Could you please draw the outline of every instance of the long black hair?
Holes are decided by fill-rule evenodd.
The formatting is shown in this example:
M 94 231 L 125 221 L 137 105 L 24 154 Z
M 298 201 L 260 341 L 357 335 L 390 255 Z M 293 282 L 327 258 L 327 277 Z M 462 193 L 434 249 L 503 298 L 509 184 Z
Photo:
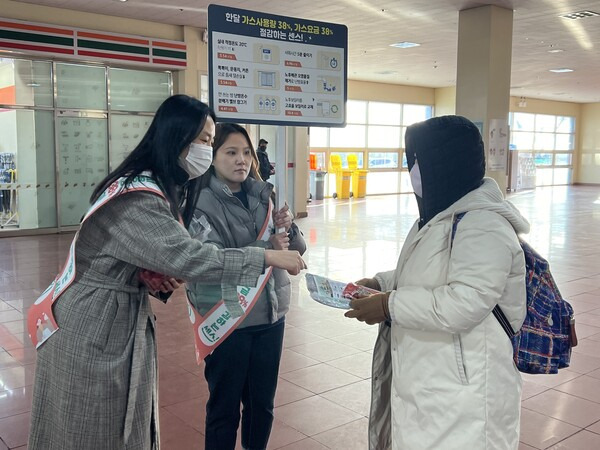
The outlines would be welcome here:
M 153 177 L 163 191 L 169 203 L 173 217 L 178 218 L 180 206 L 184 205 L 182 214 L 184 223 L 187 227 L 193 215 L 195 202 L 193 201 L 199 180 L 195 179 L 188 182 L 188 175 L 178 162 L 181 153 L 187 148 L 203 129 L 209 116 L 214 121 L 217 121 L 214 112 L 207 105 L 192 97 L 185 95 L 175 95 L 168 98 L 160 105 L 148 130 L 141 141 L 122 163 L 105 178 L 96 188 L 91 197 L 92 203 L 116 180 L 122 177 L 126 177 L 126 184 L 130 184 L 136 176 L 145 171 L 151 171 Z

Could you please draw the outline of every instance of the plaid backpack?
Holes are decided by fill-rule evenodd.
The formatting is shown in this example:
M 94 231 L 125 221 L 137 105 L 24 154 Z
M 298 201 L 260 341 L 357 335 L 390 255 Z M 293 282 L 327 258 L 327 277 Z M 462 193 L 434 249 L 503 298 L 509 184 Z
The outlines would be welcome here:
M 542 257 L 527 243 L 519 238 L 520 245 L 524 253 L 526 268 L 527 313 L 521 329 L 515 332 L 500 307 L 496 305 L 492 312 L 512 342 L 514 353 L 514 361 L 519 371 L 532 374 L 556 374 L 560 368 L 569 367 L 571 348 L 577 345 L 577 339 L 575 331 L 572 306 L 566 301 L 562 297 L 549 270 L 549 262 Z M 457 227 L 459 222 L 466 213 L 460 213 L 454 218 L 451 241 L 453 242 Z

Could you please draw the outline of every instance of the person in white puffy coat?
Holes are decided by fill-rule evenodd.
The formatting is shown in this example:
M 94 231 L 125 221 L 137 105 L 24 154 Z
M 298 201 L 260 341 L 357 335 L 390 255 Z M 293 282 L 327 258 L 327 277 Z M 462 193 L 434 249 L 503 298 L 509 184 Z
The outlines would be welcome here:
M 525 260 L 516 234 L 529 232 L 529 224 L 512 204 L 505 200 L 496 182 L 485 176 L 484 148 L 479 130 L 471 121 L 459 116 L 443 116 L 410 126 L 406 133 L 407 160 L 421 216 L 407 236 L 395 270 L 384 272 L 357 282 L 383 292 L 353 301 L 346 315 L 371 324 L 380 323 L 379 335 L 374 349 L 372 380 L 372 401 L 369 428 L 369 449 L 374 450 L 517 450 L 519 443 L 521 378 L 514 363 L 511 341 L 491 312 L 499 304 L 515 331 L 521 328 L 526 312 Z M 457 225 L 454 241 L 452 231 L 456 214 L 467 212 Z

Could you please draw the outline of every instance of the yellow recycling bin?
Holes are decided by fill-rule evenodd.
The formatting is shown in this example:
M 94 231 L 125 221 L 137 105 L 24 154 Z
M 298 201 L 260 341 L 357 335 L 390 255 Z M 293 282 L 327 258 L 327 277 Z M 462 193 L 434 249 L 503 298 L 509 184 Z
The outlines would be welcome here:
M 352 171 L 359 169 L 358 168 L 358 159 L 356 154 L 349 154 L 347 155 L 348 169 Z
M 344 169 L 342 169 L 342 165 L 341 156 L 335 154 L 330 156 L 330 161 L 331 171 L 335 173 L 336 185 L 336 190 L 333 194 L 333 198 L 337 198 L 346 199 L 350 197 L 350 191 L 352 171 Z
M 366 190 L 367 176 L 368 170 L 359 169 L 352 172 L 352 191 L 353 197 L 360 198 L 364 198 L 366 194 Z
M 358 169 L 358 158 L 356 154 L 349 154 L 347 157 L 348 163 L 348 167 L 352 172 L 352 183 L 351 196 L 359 198 L 364 198 L 366 194 L 366 186 L 367 176 L 368 170 Z
M 331 172 L 335 172 L 342 169 L 342 163 L 341 156 L 336 154 L 331 154 L 330 157 L 330 162 Z
M 350 198 L 350 188 L 352 175 L 352 171 L 343 169 L 336 171 L 336 191 L 333 195 L 334 198 L 346 199 Z

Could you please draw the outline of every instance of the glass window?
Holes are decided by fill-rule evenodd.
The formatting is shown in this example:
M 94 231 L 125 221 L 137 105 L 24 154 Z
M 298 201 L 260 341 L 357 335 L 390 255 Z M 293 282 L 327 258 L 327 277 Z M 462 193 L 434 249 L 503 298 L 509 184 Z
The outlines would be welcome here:
M 404 193 L 413 193 L 414 191 L 412 184 L 412 181 L 411 181 L 409 172 L 405 171 L 401 172 L 401 192 Z
M 401 148 L 405 148 L 405 137 L 407 128 L 405 127 L 401 127 L 401 139 L 400 144 Z
M 511 134 L 512 144 L 515 145 L 517 150 L 528 150 L 533 149 L 534 133 L 530 132 L 520 132 L 516 131 Z
M 328 147 L 328 128 L 316 127 L 310 127 L 309 132 L 309 142 L 310 147 Z
M 381 171 L 369 178 L 368 194 L 379 192 L 375 185 L 383 183 L 386 193 L 401 192 L 401 163 L 406 169 L 406 160 L 403 156 L 404 136 L 407 125 L 432 117 L 433 107 L 429 105 L 406 105 L 398 103 L 361 101 L 357 100 L 347 100 L 347 119 L 348 125 L 344 129 L 334 128 L 311 127 L 309 137 L 311 157 L 322 153 L 327 165 L 322 167 L 329 171 L 330 157 L 339 155 L 344 168 L 348 167 L 346 156 L 353 150 L 358 158 L 358 166 Z M 392 184 L 384 183 L 381 176 L 388 175 L 387 170 L 392 175 L 390 179 L 397 180 Z M 333 192 L 331 183 L 335 184 L 331 174 L 328 178 L 328 192 L 330 196 Z M 321 165 L 321 158 L 316 164 Z
M 398 168 L 398 153 L 386 152 L 368 152 L 368 169 L 389 169 Z
M 51 74 L 52 66 L 50 62 L 24 60 L 5 58 L 0 58 L 0 104 L 9 105 L 32 106 L 40 106 L 53 107 L 53 93 L 52 78 Z
M 553 185 L 566 185 L 571 183 L 571 179 L 572 169 L 568 168 L 562 168 L 558 169 L 553 169 Z
M 573 150 L 574 148 L 574 134 L 556 134 L 556 144 L 555 149 L 558 150 Z
M 0 58 L 0 104 L 11 105 L 15 105 L 16 103 L 15 69 L 13 59 L 4 58 Z
M 141 70 L 110 69 L 105 66 L 6 58 L 0 58 L 0 104 L 4 105 L 0 115 L 0 218 L 0 229 L 31 229 L 77 225 L 89 206 L 89 197 L 98 182 L 106 176 L 110 166 L 116 167 L 143 137 L 153 118 L 151 114 L 171 92 L 170 72 L 145 72 Z M 139 111 L 143 114 L 108 112 L 107 96 L 108 88 L 107 70 L 112 75 L 111 84 L 113 99 L 117 101 L 123 100 L 122 107 Z M 109 143 L 108 118 L 113 132 Z M 53 96 L 57 92 L 56 104 Z
M 347 100 L 347 123 L 352 124 L 365 124 L 366 122 L 367 101 Z
M 536 171 L 536 186 L 549 186 L 553 184 L 553 169 L 549 168 L 539 169 L 539 167 Z
M 572 163 L 572 156 L 569 152 L 574 149 L 575 117 L 558 116 L 543 114 L 511 113 L 510 118 L 512 130 L 510 147 L 519 150 L 519 162 L 524 156 L 523 150 L 527 151 L 532 149 L 536 151 L 527 166 L 531 166 L 531 174 L 521 163 L 520 168 L 521 176 L 530 179 L 537 173 L 536 185 L 564 184 L 571 181 Z M 530 186 L 533 182 L 523 182 L 522 185 Z
M 209 79 L 208 75 L 203 74 L 201 75 L 200 76 L 200 100 L 205 103 L 209 105 Z
M 558 116 L 556 119 L 556 132 L 561 133 L 575 133 L 575 125 L 574 127 L 575 122 L 573 117 L 568 117 Z
M 535 115 L 527 113 L 513 113 L 513 131 L 534 131 Z
M 572 154 L 568 153 L 569 154 L 563 154 L 557 153 L 559 154 L 555 154 L 555 158 L 554 165 L 557 166 L 570 166 L 572 163 Z
M 348 155 L 356 155 L 358 168 L 362 168 L 363 166 L 363 153 L 361 152 L 331 152 L 331 155 L 339 155 L 341 159 L 342 164 L 342 168 L 348 169 Z
M 555 135 L 551 133 L 536 133 L 535 135 L 534 150 L 554 150 L 554 139 Z
M 32 63 L 33 75 L 26 85 L 31 87 L 34 91 L 33 98 L 34 96 L 34 106 L 52 107 L 54 103 L 54 93 L 52 77 L 52 67 L 50 62 L 33 61 Z
M 368 120 L 369 124 L 392 125 L 401 125 L 401 104 L 377 102 L 369 102 L 368 113 L 369 115 Z
M 110 120 L 110 156 L 109 160 L 110 166 L 110 170 L 116 169 L 121 162 L 127 157 L 140 141 L 148 129 L 153 119 L 153 116 L 117 114 L 112 114 Z
M 53 88 L 51 71 L 52 67 L 50 62 L 39 62 L 24 60 L 15 60 L 16 102 L 16 104 L 30 106 L 36 106 L 53 107 Z
M 163 101 L 169 96 L 170 88 L 170 73 L 166 72 L 155 72 L 109 68 L 110 86 L 111 109 L 125 111 L 155 112 Z
M 0 228 L 5 229 L 31 229 L 56 227 L 56 195 L 54 147 L 54 116 L 52 111 L 19 110 L 5 110 L 0 113 L 0 177 Z
M 408 126 L 414 123 L 420 122 L 428 119 L 432 117 L 432 107 L 425 105 L 404 105 L 403 110 L 402 125 Z
M 60 220 L 62 226 L 78 225 L 89 206 L 89 199 L 96 186 L 108 173 L 108 153 L 107 122 L 106 118 L 74 117 L 67 117 L 63 116 L 57 118 L 57 135 L 59 159 Z
M 316 157 L 316 166 L 317 170 L 322 170 L 327 167 L 326 164 L 326 153 L 324 152 L 310 152 L 310 155 L 315 155 Z
M 538 166 L 551 166 L 553 162 L 553 157 L 552 153 L 536 153 L 534 156 L 535 165 Z
M 544 115 L 538 114 L 535 118 L 535 131 L 540 132 L 555 132 L 555 127 L 556 117 L 551 115 Z
M 357 148 L 364 148 L 366 143 L 366 127 L 363 125 L 348 125 L 343 128 L 330 128 L 330 146 L 335 147 L 348 148 L 346 147 Z
M 369 195 L 390 194 L 401 192 L 400 182 L 401 172 L 388 171 L 390 172 L 369 173 L 368 177 L 367 186 L 367 192 Z M 367 201 L 367 209 L 369 208 L 369 204 Z
M 400 148 L 401 144 L 401 128 L 392 126 L 374 126 L 372 125 L 368 127 L 368 148 Z
M 105 67 L 98 67 L 60 63 L 56 63 L 57 97 L 57 104 L 58 108 L 78 109 L 107 110 L 107 95 L 105 71 Z

